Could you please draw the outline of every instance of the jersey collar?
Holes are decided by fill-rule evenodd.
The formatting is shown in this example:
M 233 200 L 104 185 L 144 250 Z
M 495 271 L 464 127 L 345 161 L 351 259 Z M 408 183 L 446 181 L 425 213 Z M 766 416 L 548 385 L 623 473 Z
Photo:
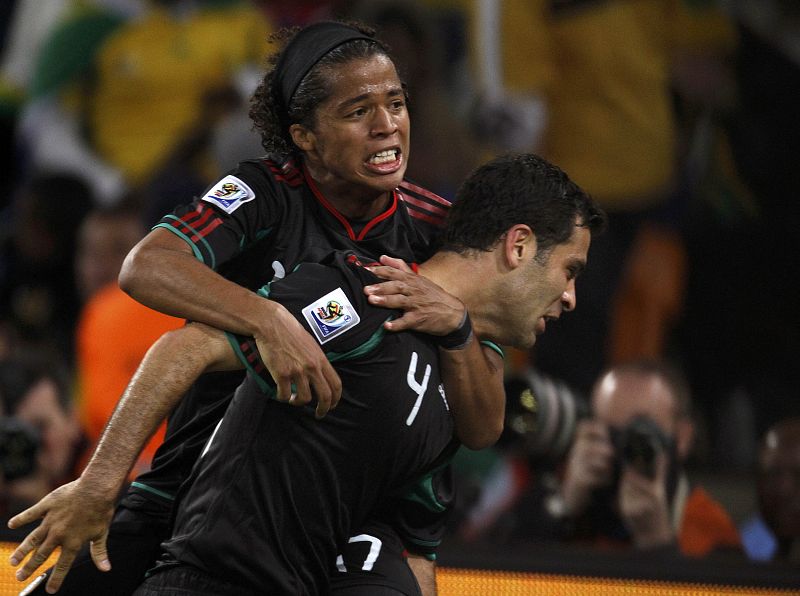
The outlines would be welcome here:
M 381 222 L 391 217 L 397 210 L 398 199 L 396 189 L 392 191 L 390 204 L 385 211 L 373 218 L 356 234 L 348 218 L 336 209 L 323 195 L 310 175 L 304 162 L 302 165 L 304 176 L 317 201 L 341 223 L 350 239 L 356 241 L 362 241 L 372 229 Z

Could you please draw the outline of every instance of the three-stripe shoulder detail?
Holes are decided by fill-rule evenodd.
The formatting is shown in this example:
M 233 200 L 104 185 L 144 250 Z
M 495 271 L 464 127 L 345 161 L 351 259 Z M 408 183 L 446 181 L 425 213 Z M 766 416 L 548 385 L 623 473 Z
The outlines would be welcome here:
M 197 207 L 193 210 L 186 213 L 177 220 L 173 225 L 188 236 L 196 243 L 198 239 L 206 236 L 222 223 L 220 217 L 211 209 L 202 203 L 198 203 Z
M 414 218 L 423 220 L 440 227 L 444 225 L 444 220 L 450 208 L 451 204 L 448 200 L 424 188 L 404 180 L 398 188 L 398 196 L 407 206 L 409 214 Z

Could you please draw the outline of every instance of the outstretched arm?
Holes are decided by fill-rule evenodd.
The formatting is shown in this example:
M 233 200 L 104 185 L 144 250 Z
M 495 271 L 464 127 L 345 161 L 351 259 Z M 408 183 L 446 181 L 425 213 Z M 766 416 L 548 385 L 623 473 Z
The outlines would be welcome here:
M 291 385 L 295 383 L 298 403 L 309 403 L 313 394 L 322 403 L 337 402 L 341 394 L 341 382 L 317 343 L 281 305 L 262 298 L 255 293 L 224 278 L 194 257 L 189 245 L 166 229 L 156 228 L 134 247 L 124 262 L 119 278 L 120 286 L 136 300 L 156 310 L 257 339 L 262 358 L 277 386 L 278 400 L 288 401 L 292 392 Z
M 434 561 L 431 561 L 420 555 L 409 554 L 407 558 L 407 562 L 418 582 L 422 596 L 436 596 L 437 592 L 436 579 L 436 570 Z
M 240 368 L 240 364 L 223 332 L 200 324 L 191 324 L 180 329 L 166 333 L 149 350 L 120 400 L 101 437 L 95 452 L 79 478 L 53 491 L 33 506 L 10 520 L 8 526 L 15 529 L 42 518 L 42 523 L 27 536 L 11 556 L 10 563 L 16 566 L 32 551 L 32 556 L 16 573 L 17 580 L 23 581 L 36 571 L 57 547 L 61 547 L 61 552 L 46 589 L 52 593 L 59 588 L 81 546 L 90 540 L 92 557 L 99 570 L 110 570 L 106 547 L 106 538 L 116 499 L 141 449 L 163 420 L 200 374 L 207 371 Z
M 482 346 L 473 336 L 466 344 L 455 349 L 439 349 L 441 368 L 448 401 L 455 420 L 457 436 L 464 445 L 472 449 L 482 449 L 494 444 L 501 434 L 504 422 L 505 400 L 503 359 L 493 350 Z M 464 320 L 465 307 L 462 302 L 426 278 L 415 274 L 400 260 L 381 256 L 381 266 L 369 268 L 379 277 L 388 281 L 364 287 L 371 304 L 403 310 L 403 316 L 387 323 L 386 328 L 392 331 L 414 330 L 437 336 L 445 336 L 459 329 Z

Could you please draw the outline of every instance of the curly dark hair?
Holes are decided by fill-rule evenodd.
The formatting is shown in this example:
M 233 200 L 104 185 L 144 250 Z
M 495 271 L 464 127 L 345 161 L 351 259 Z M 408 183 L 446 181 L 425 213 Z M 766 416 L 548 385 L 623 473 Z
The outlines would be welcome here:
M 270 35 L 270 42 L 280 44 L 281 49 L 268 58 L 269 67 L 252 98 L 249 114 L 267 152 L 287 155 L 299 151 L 292 141 L 289 131 L 290 124 L 299 123 L 313 130 L 317 107 L 331 96 L 331 72 L 333 68 L 357 60 L 380 56 L 391 58 L 388 47 L 378 39 L 369 40 L 359 39 L 348 41 L 330 51 L 309 71 L 299 84 L 288 106 L 284 106 L 279 87 L 276 83 L 276 66 L 287 45 L 302 28 L 295 27 L 282 29 Z M 343 22 L 370 37 L 374 36 L 374 29 L 357 22 Z
M 519 223 L 527 224 L 535 232 L 537 243 L 537 258 L 546 258 L 552 248 L 569 240 L 574 230 L 575 222 L 593 232 L 602 230 L 606 224 L 606 215 L 594 201 L 558 167 L 533 154 L 509 154 L 497 158 L 477 168 L 461 186 L 449 214 L 442 249 L 461 253 L 490 250 L 510 227 Z

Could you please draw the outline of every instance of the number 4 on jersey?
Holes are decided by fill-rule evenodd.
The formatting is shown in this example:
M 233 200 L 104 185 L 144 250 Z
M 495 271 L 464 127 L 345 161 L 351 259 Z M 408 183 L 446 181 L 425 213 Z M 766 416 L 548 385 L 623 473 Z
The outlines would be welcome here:
M 425 372 L 423 378 L 422 383 L 418 383 L 416 379 L 416 373 L 418 358 L 417 351 L 412 353 L 410 364 L 407 373 L 407 383 L 417 396 L 415 403 L 406 421 L 406 425 L 410 426 L 414 421 L 420 408 L 423 397 L 427 387 L 431 371 L 431 365 L 426 365 Z

